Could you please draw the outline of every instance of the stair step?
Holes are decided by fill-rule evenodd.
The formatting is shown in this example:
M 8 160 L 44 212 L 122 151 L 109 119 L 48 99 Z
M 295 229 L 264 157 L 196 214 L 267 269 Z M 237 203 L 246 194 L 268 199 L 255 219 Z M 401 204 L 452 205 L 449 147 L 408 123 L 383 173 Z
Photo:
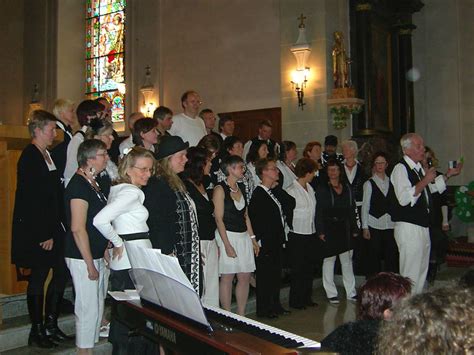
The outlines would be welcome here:
M 32 347 L 26 346 L 3 352 L 0 353 L 3 355 L 26 355 L 47 354 L 68 355 L 72 355 L 77 353 L 76 347 L 73 339 L 72 341 L 63 342 L 57 347 L 53 349 L 41 349 L 36 347 Z M 101 338 L 99 342 L 95 345 L 93 350 L 93 354 L 98 355 L 107 355 L 112 354 L 112 345 L 105 339 Z

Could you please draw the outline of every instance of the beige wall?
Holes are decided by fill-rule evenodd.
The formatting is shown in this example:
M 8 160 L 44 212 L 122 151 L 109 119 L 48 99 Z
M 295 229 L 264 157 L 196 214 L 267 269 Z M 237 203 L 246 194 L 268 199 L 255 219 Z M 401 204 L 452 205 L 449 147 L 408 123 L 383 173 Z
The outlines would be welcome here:
M 281 26 L 281 91 L 282 113 L 282 129 L 284 139 L 295 141 L 301 150 L 307 142 L 315 140 L 322 142 L 327 134 L 336 134 L 340 139 L 347 138 L 350 134 L 350 128 L 343 130 L 335 130 L 330 123 L 327 102 L 332 90 L 331 55 L 334 31 L 342 31 L 346 38 L 346 49 L 349 50 L 347 38 L 349 34 L 348 23 L 348 0 L 280 0 Z M 291 46 L 295 43 L 298 37 L 298 27 L 299 23 L 297 19 L 302 12 L 306 18 L 306 37 L 311 47 L 311 52 L 307 63 L 310 68 L 310 74 L 305 92 L 305 103 L 304 110 L 298 109 L 296 93 L 291 86 L 291 73 L 296 67 L 296 59 L 290 51 Z
M 466 164 L 462 177 L 449 181 L 454 184 L 466 183 L 474 179 L 474 150 L 471 143 L 474 136 L 474 71 L 472 63 L 474 56 L 474 42 L 472 37 L 474 32 L 474 0 L 453 0 L 448 3 L 442 0 L 426 0 L 424 8 L 414 16 L 414 22 L 418 28 L 413 33 L 414 66 L 418 68 L 421 74 L 420 78 L 415 84 L 415 117 L 416 131 L 425 138 L 425 143 L 433 148 L 440 160 L 441 170 L 446 170 L 448 161 L 464 156 Z

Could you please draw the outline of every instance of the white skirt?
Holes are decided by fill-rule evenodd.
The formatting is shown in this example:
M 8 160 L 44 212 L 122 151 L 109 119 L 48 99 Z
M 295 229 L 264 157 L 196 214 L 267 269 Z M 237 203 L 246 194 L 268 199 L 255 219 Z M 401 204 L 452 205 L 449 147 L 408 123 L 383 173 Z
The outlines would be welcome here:
M 252 272 L 256 270 L 255 263 L 253 246 L 249 235 L 247 231 L 239 233 L 237 232 L 226 231 L 228 239 L 237 254 L 237 258 L 232 258 L 227 256 L 223 242 L 217 229 L 215 233 L 217 243 L 220 251 L 219 262 L 219 274 L 228 274 Z

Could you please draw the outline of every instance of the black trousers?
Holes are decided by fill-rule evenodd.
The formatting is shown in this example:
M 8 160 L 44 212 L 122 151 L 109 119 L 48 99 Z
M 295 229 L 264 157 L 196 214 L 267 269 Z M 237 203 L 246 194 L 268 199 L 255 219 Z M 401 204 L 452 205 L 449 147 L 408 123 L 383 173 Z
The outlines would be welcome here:
M 53 275 L 48 287 L 48 292 L 61 293 L 61 295 L 64 291 L 66 283 L 69 277 L 69 272 L 63 257 L 57 257 L 54 264 L 51 266 L 36 266 L 31 268 L 31 273 L 29 277 L 27 291 L 27 295 L 44 295 L 44 288 L 46 280 L 51 269 L 53 270 Z
M 256 312 L 258 316 L 264 316 L 269 314 L 278 312 L 281 308 L 280 297 L 281 275 L 282 267 L 281 250 L 275 251 L 267 251 L 263 246 L 256 260 L 257 285 L 256 290 Z
M 304 235 L 293 233 L 289 233 L 289 247 L 291 271 L 291 277 L 289 299 L 289 303 L 290 307 L 299 308 L 308 305 L 311 301 L 312 291 L 313 273 L 315 265 L 320 259 L 316 250 L 316 235 Z
M 399 273 L 399 254 L 397 245 L 394 236 L 394 229 L 381 230 L 368 227 L 371 236 L 370 240 L 364 240 L 365 243 L 368 257 L 366 261 L 367 269 L 367 278 L 382 271 L 386 271 L 390 272 Z M 382 265 L 382 260 L 385 263 Z

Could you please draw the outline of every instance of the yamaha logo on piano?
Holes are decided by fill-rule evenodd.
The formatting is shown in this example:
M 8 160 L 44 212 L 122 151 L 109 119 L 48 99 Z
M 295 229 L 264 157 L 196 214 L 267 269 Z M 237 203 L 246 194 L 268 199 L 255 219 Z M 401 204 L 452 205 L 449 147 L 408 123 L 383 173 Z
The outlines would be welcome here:
M 175 344 L 177 343 L 176 338 L 176 333 L 172 330 L 160 324 L 153 322 L 153 332 L 157 335 L 166 340 Z M 148 323 L 147 326 L 148 328 Z

